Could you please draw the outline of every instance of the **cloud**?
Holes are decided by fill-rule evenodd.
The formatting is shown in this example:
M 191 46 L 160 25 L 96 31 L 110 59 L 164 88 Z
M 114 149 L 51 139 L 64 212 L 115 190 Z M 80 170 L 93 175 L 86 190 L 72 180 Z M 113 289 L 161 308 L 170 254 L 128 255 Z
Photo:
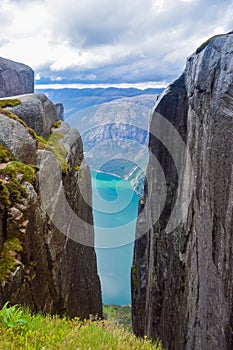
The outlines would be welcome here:
M 138 0 L 110 2 L 106 0 L 68 0 L 46 0 L 42 1 L 16 0 L 2 0 L 1 11 L 4 19 L 1 23 L 0 46 L 2 56 L 25 62 L 33 67 L 42 81 L 68 81 L 129 82 L 160 80 L 172 80 L 180 74 L 184 66 L 186 57 L 192 53 L 204 40 L 215 34 L 232 30 L 233 24 L 233 5 L 231 0 Z

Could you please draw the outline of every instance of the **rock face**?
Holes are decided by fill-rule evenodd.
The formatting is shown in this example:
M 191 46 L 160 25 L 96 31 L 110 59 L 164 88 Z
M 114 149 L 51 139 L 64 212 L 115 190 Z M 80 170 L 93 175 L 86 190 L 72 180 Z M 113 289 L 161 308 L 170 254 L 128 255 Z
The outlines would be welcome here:
M 82 141 L 78 132 L 63 122 L 51 129 L 53 122 L 59 118 L 52 103 L 43 95 L 30 95 L 16 97 L 23 103 L 10 109 L 19 116 L 23 117 L 27 123 L 28 127 L 23 125 L 17 120 L 10 118 L 9 108 L 3 108 L 0 114 L 0 140 L 1 144 L 0 153 L 1 158 L 0 173 L 0 307 L 7 301 L 27 305 L 33 310 L 85 318 L 92 314 L 102 317 L 102 306 L 100 282 L 97 272 L 96 255 L 93 247 L 94 243 L 94 234 L 91 204 L 91 179 L 89 169 L 83 158 L 83 152 Z M 31 132 L 29 127 L 35 127 L 39 135 L 48 136 L 47 145 L 43 144 L 43 140 Z M 9 158 L 13 157 L 18 163 L 11 162 L 6 154 L 8 149 L 11 153 Z M 27 173 L 33 172 L 33 164 L 35 169 L 35 175 L 30 178 Z M 49 212 L 48 201 L 52 207 L 53 211 Z M 55 161 L 56 167 L 50 167 Z M 62 163 L 61 169 L 57 163 Z M 78 225 L 74 225 L 79 218 Z M 68 216 L 71 211 L 72 215 Z
M 23 64 L 19 63 L 0 57 L 0 97 L 12 96 L 21 94 L 34 93 L 34 74 L 33 70 L 29 67 Z
M 135 333 L 140 336 L 146 335 L 152 338 L 161 337 L 165 349 L 180 350 L 204 350 L 233 349 L 233 247 L 232 211 L 233 195 L 233 173 L 232 169 L 233 157 L 233 35 L 230 33 L 210 40 L 188 58 L 186 68 L 183 75 L 169 87 L 158 103 L 152 117 L 150 129 L 151 133 L 149 143 L 150 157 L 145 188 L 145 203 L 141 205 L 138 221 L 132 271 L 132 304 L 133 326 Z M 186 153 L 177 150 L 177 140 L 168 136 L 164 145 L 161 138 L 156 136 L 156 131 L 159 125 L 157 113 L 161 114 L 179 133 L 186 146 Z M 189 189 L 193 190 L 187 207 L 180 205 L 180 220 L 169 230 L 168 226 L 177 200 Z M 158 158 L 164 173 L 167 193 L 164 207 L 158 221 L 155 220 L 156 205 L 161 200 L 161 179 L 154 158 Z M 179 170 L 176 166 L 177 161 L 184 165 Z M 188 162 L 187 152 L 191 155 L 191 166 Z M 190 177 L 192 167 L 193 183 Z
M 10 98 L 7 100 L 16 99 L 20 100 L 21 104 L 14 107 L 8 107 L 8 109 L 15 114 L 28 125 L 39 135 L 46 137 L 50 134 L 50 130 L 54 122 L 59 120 L 59 116 L 57 112 L 56 107 L 44 94 L 24 94 L 26 95 L 21 95 Z
M 0 119 L 0 143 L 10 150 L 16 159 L 24 163 L 32 164 L 36 164 L 37 159 L 36 152 L 36 141 L 28 132 L 25 127 L 15 120 L 12 119 L 3 114 L 0 113 L 1 118 Z

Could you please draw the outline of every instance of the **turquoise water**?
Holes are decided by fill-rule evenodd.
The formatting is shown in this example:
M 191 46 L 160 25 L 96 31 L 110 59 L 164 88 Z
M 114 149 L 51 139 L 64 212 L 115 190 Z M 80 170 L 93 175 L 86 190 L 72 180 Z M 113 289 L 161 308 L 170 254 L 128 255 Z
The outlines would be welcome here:
M 133 251 L 133 243 L 134 239 L 139 197 L 133 190 L 130 182 L 123 180 L 112 175 L 92 171 L 93 206 L 93 210 L 95 229 L 95 242 L 97 258 L 98 271 L 101 281 L 103 301 L 104 304 L 114 304 L 125 305 L 131 303 L 130 280 L 130 272 L 132 263 Z

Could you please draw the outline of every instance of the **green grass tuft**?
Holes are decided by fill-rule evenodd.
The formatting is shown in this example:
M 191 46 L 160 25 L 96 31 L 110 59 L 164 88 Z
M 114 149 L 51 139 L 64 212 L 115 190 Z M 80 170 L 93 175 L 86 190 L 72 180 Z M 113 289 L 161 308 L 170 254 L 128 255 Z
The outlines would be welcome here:
M 0 336 L 2 349 L 33 350 L 41 349 L 58 350 L 114 350 L 162 350 L 162 345 L 158 342 L 154 343 L 144 337 L 144 339 L 138 339 L 129 332 L 112 321 L 92 320 L 86 320 L 82 321 L 77 318 L 72 319 L 60 318 L 57 316 L 44 316 L 40 314 L 32 315 L 29 310 L 14 306 L 9 309 L 7 304 L 3 308 L 2 317 L 0 312 Z M 10 317 L 5 317 L 6 314 L 10 315 Z

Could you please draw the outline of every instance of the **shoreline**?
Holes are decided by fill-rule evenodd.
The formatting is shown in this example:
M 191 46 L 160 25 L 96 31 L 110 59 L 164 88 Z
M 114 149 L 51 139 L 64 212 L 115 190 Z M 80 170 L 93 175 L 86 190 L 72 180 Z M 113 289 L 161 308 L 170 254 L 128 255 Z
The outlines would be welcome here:
M 131 181 L 124 178 L 116 174 L 106 172 L 98 170 L 90 169 L 90 172 L 100 173 L 116 177 L 117 178 L 131 183 L 132 188 L 133 192 L 135 192 L 139 198 L 139 199 L 144 195 L 138 192 L 134 189 L 133 188 Z

